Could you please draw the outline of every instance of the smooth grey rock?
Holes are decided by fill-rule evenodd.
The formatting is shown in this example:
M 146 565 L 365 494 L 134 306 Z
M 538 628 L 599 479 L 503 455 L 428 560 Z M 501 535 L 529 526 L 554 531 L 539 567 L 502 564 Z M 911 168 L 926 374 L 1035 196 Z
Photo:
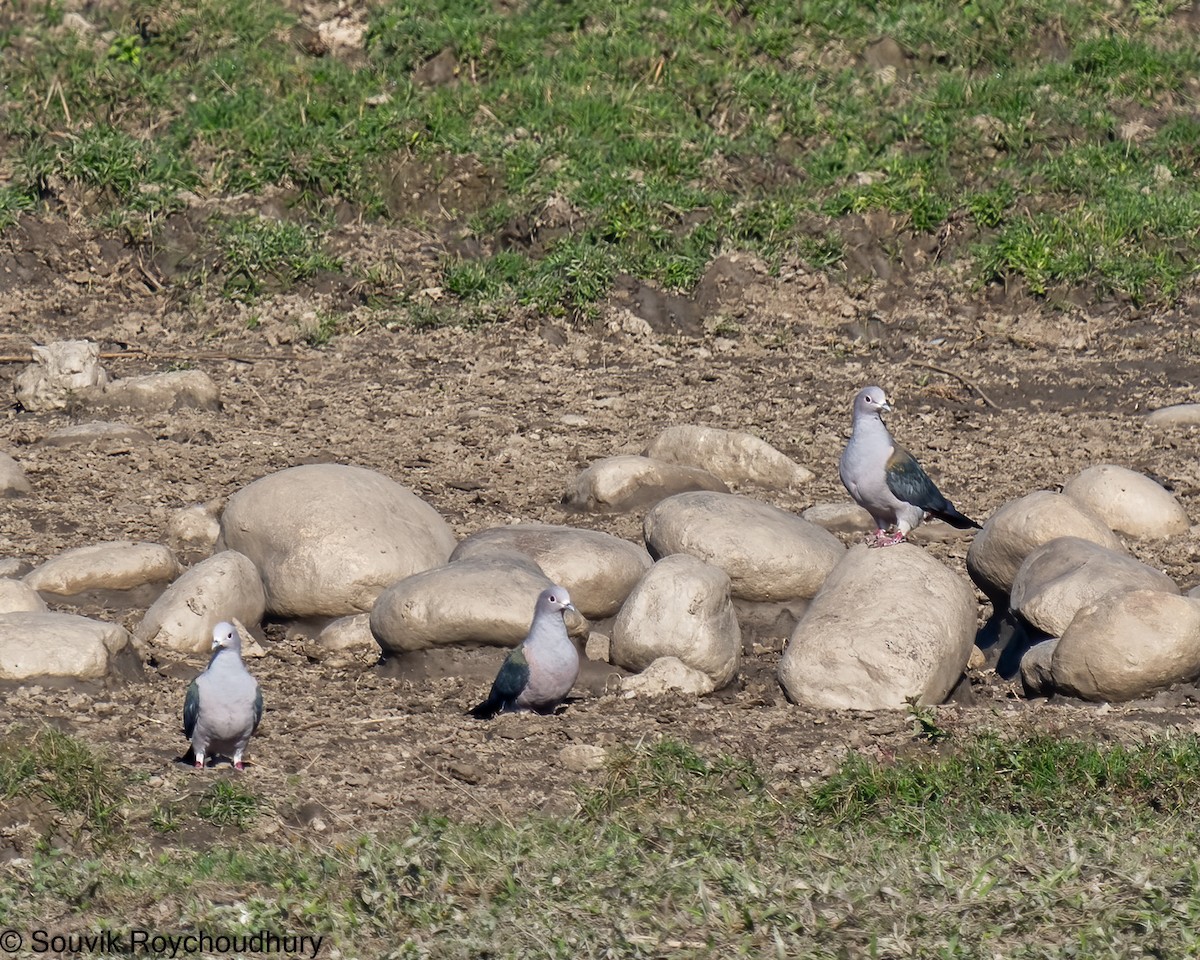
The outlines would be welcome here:
M 15 387 L 17 399 L 25 410 L 35 412 L 65 409 L 72 399 L 92 388 L 107 382 L 108 376 L 99 363 L 99 346 L 94 342 L 83 340 L 67 340 L 32 346 L 33 363 L 23 369 L 18 376 Z
M 1153 426 L 1163 428 L 1200 425 L 1200 403 L 1187 403 L 1160 408 L 1151 412 L 1147 417 L 1147 422 Z
M 967 569 L 974 582 L 995 602 L 1008 597 L 1020 565 L 1034 548 L 1059 537 L 1079 537 L 1118 552 L 1126 552 L 1122 542 L 1094 512 L 1065 496 L 1047 491 L 1036 491 L 1002 506 L 984 523 L 983 529 L 977 532 L 967 554 Z
M 530 523 L 497 527 L 479 531 L 460 542 L 451 555 L 451 562 L 478 557 L 495 556 L 515 551 L 532 559 L 551 581 L 566 588 L 580 613 L 589 619 L 603 619 L 616 614 L 634 586 L 654 561 L 641 546 L 603 532 L 548 524 Z
M 88 406 L 100 409 L 127 409 L 145 412 L 161 412 L 189 408 L 216 410 L 221 406 L 219 389 L 213 380 L 201 370 L 192 369 L 158 373 L 112 380 L 101 387 L 88 392 L 84 398 Z
M 912 695 L 929 704 L 941 703 L 957 683 L 967 665 L 976 632 L 977 608 L 974 593 L 966 582 L 918 546 L 904 543 L 884 548 L 852 547 L 830 574 L 793 633 L 779 664 L 779 679 L 789 699 L 798 704 L 824 709 L 900 709 Z
M 1135 471 L 1112 464 L 1102 464 L 1085 469 L 1066 484 L 1062 493 L 1094 512 L 1115 532 L 1139 539 L 1159 539 L 1185 533 L 1191 528 L 1188 516 L 1174 496 L 1149 477 Z
M 211 553 L 220 535 L 220 514 L 225 502 L 218 499 L 202 504 L 193 504 L 173 512 L 168 523 L 167 532 L 167 543 L 178 553 L 186 553 L 207 555 Z
M 354 663 L 370 664 L 379 660 L 380 648 L 370 629 L 370 614 L 363 613 L 336 619 L 325 626 L 316 639 L 304 644 L 305 653 L 311 658 L 332 665 L 346 665 Z
M 563 498 L 564 505 L 572 509 L 594 512 L 623 512 L 646 508 L 671 495 L 690 490 L 708 490 L 728 492 L 728 487 L 718 478 L 704 470 L 639 456 L 623 455 L 604 459 L 592 464 L 579 475 L 573 487 Z
M 1027 696 L 1047 696 L 1055 692 L 1052 674 L 1052 658 L 1059 642 L 1058 638 L 1051 638 L 1031 646 L 1022 656 L 1020 662 L 1020 674 L 1024 690 Z
M 33 565 L 27 560 L 22 557 L 8 557 L 0 558 L 0 577 L 12 579 L 19 579 L 33 569 Z
M 647 447 L 643 455 L 654 459 L 700 468 L 717 477 L 731 487 L 751 483 L 781 489 L 795 489 L 813 479 L 812 471 L 797 463 L 767 442 L 752 434 L 699 425 L 676 425 L 665 428 Z
M 528 634 L 536 601 L 541 591 L 553 585 L 532 560 L 513 554 L 499 557 L 475 557 L 436 568 L 400 580 L 381 593 L 370 614 L 370 628 L 382 651 L 395 654 L 458 643 L 470 643 L 515 646 Z M 574 622 L 567 618 L 569 631 Z
M 1060 537 L 1041 545 L 1029 553 L 1018 570 L 1013 585 L 1009 605 L 1030 624 L 1049 636 L 1061 636 L 1079 609 L 1113 593 L 1142 588 L 1178 595 L 1179 589 L 1169 577 L 1125 553 L 1120 553 L 1076 537 Z
M 213 629 L 222 621 L 236 620 L 240 623 L 258 625 L 265 611 L 265 593 L 257 570 L 248 557 L 233 551 L 223 551 L 195 565 L 180 576 L 151 606 L 134 632 L 137 640 L 183 653 L 208 653 L 211 648 Z M 248 638 L 248 634 L 240 630 L 242 638 Z
M 91 444 L 99 442 L 120 443 L 131 445 L 148 445 L 154 443 L 154 437 L 142 428 L 119 422 L 94 421 L 66 426 L 50 433 L 39 442 L 39 446 L 52 447 L 64 447 Z
M 6 453 L 0 453 L 0 497 L 11 498 L 25 496 L 32 492 L 32 486 L 26 476 L 24 470 L 18 462 Z
M 1056 687 L 1086 700 L 1119 702 L 1142 697 L 1173 684 L 1200 678 L 1200 601 L 1155 590 L 1135 590 L 1107 597 L 1079 611 L 1063 634 L 1052 656 L 1052 675 Z
M 21 580 L 4 578 L 0 580 L 0 614 L 4 614 L 20 612 L 46 612 L 48 608 L 45 602 L 37 591 Z
M 724 570 L 731 580 L 733 596 L 745 600 L 774 602 L 811 597 L 818 591 L 826 576 L 845 554 L 845 547 L 829 532 L 789 512 L 759 500 L 740 495 L 703 492 L 679 494 L 661 501 L 646 515 L 643 526 L 646 543 L 652 555 L 661 557 L 684 552 Z
M 868 533 L 874 530 L 874 523 L 869 513 L 862 507 L 852 501 L 834 503 L 818 503 L 804 510 L 801 515 L 802 519 L 835 533 Z
M 73 596 L 89 590 L 128 590 L 148 584 L 169 582 L 179 575 L 181 568 L 173 553 L 163 544 L 125 541 L 113 541 L 72 548 L 48 560 L 24 576 L 24 582 L 37 591 L 62 596 Z
M 288 617 L 336 617 L 370 610 L 380 592 L 398 580 L 446 562 L 455 545 L 454 533 L 439 513 L 405 487 L 367 468 L 334 464 L 315 464 L 288 468 L 255 481 L 231 496 L 222 514 L 216 550 L 233 549 L 251 558 L 262 576 L 270 614 Z
M 713 679 L 703 671 L 693 668 L 676 657 L 668 656 L 655 659 L 642 672 L 622 679 L 621 686 L 622 694 L 627 697 L 652 697 L 674 692 L 703 696 L 712 692 L 715 688 Z
M 129 633 L 122 626 L 64 613 L 20 612 L 0 615 L 0 680 L 25 681 L 54 679 L 101 680 L 110 678 L 135 679 L 142 674 L 142 665 L 134 650 Z
M 610 655 L 612 663 L 630 670 L 641 671 L 661 657 L 675 657 L 711 678 L 715 689 L 722 687 L 736 675 L 740 662 L 742 646 L 740 629 L 732 603 L 729 578 L 723 570 L 683 553 L 666 557 L 653 565 L 634 589 L 615 620 L 612 632 Z

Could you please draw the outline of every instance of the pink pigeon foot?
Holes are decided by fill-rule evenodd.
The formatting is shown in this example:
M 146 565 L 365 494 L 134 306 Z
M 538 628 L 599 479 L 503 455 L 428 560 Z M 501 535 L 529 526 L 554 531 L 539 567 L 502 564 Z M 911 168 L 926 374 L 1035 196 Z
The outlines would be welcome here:
M 244 762 L 238 761 L 233 764 L 234 768 L 240 771 L 243 771 L 245 767 Z

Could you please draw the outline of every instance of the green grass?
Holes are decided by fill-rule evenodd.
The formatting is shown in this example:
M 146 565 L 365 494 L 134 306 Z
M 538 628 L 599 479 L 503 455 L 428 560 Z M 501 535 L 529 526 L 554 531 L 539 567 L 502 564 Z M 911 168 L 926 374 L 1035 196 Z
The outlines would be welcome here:
M 235 934 L 261 930 L 316 935 L 364 957 L 415 957 L 744 956 L 993 958 L 1187 956 L 1199 949 L 1200 873 L 1194 852 L 1200 821 L 1193 799 L 1200 784 L 1200 741 L 1191 736 L 1106 746 L 1042 735 L 1012 740 L 985 733 L 913 740 L 905 755 L 884 763 L 851 752 L 831 774 L 810 785 L 765 778 L 747 759 L 704 755 L 684 743 L 665 741 L 616 750 L 599 784 L 580 788 L 576 815 L 525 814 L 512 821 L 479 810 L 396 822 L 393 832 L 337 842 L 274 845 L 208 832 L 201 846 L 159 847 L 194 822 L 231 828 L 261 808 L 237 779 L 217 780 L 193 809 L 142 811 L 127 797 L 112 823 L 120 841 L 86 856 L 40 852 L 0 876 L 0 925 L 20 930 L 58 903 L 77 903 L 90 922 L 121 928 L 156 922 L 165 908 L 180 928 Z M 75 741 L 40 737 L 2 770 L 5 791 L 37 790 L 60 774 L 66 756 L 96 756 Z M 113 777 L 112 765 L 89 766 L 91 777 Z
M 272 229 L 301 231 L 264 263 L 233 249 L 229 224 L 211 224 L 213 248 L 229 259 L 221 290 L 245 298 L 305 280 L 317 262 L 340 270 L 321 250 L 335 204 L 350 203 L 369 221 L 397 218 L 438 230 L 440 203 L 411 204 L 390 194 L 392 173 L 410 161 L 430 171 L 455 169 L 455 158 L 472 158 L 491 186 L 456 208 L 452 193 L 441 197 L 453 231 L 477 234 L 484 256 L 444 261 L 445 309 L 490 318 L 519 303 L 552 313 L 586 314 L 622 272 L 674 289 L 689 289 L 721 249 L 753 250 L 773 265 L 794 257 L 823 269 L 841 269 L 848 218 L 880 208 L 896 216 L 898 233 L 945 235 L 949 254 L 971 260 L 978 283 L 1018 281 L 1050 299 L 1069 288 L 1151 304 L 1169 301 L 1194 279 L 1200 256 L 1200 202 L 1192 80 L 1200 70 L 1200 52 L 1175 0 L 1145 0 L 1115 8 L 1098 0 L 975 0 L 959 4 L 685 0 L 527 3 L 505 11 L 484 0 L 382 3 L 372 8 L 364 56 L 354 62 L 307 55 L 293 39 L 294 14 L 278 0 L 250 0 L 233 8 L 212 0 L 178 0 L 100 14 L 112 42 L 97 44 L 63 29 L 58 5 L 23 3 L 0 40 L 3 97 L 0 133 L 14 177 L 0 193 L 0 227 L 63 189 L 81 191 L 96 222 L 152 246 L 160 220 L 185 206 L 184 197 L 284 194 L 296 220 Z M 515 221 L 534 222 L 556 196 L 577 210 L 577 221 L 528 247 L 501 243 L 502 229 Z M 911 55 L 894 76 L 864 65 L 871 44 L 886 35 Z M 413 73 L 441 51 L 450 51 L 460 71 L 453 83 L 427 87 Z

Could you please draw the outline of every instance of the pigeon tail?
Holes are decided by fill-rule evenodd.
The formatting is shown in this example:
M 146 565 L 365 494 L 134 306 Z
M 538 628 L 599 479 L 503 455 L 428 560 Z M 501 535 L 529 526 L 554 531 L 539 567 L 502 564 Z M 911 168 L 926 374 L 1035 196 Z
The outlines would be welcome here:
M 958 511 L 949 501 L 945 501 L 944 506 L 939 509 L 930 510 L 931 515 L 958 529 L 982 529 L 982 525 Z
M 504 703 L 500 698 L 489 696 L 488 698 L 466 712 L 466 714 L 476 719 L 483 720 L 488 720 L 494 717 L 504 709 Z

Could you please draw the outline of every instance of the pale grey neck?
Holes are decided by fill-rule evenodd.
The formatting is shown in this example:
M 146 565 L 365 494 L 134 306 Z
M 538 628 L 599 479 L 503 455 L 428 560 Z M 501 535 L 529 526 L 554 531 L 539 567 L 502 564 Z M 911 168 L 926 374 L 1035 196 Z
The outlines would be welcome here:
M 569 642 L 564 620 L 560 612 L 556 611 L 538 612 L 533 621 L 525 642 L 526 646 L 536 648 L 559 644 L 565 642 Z

